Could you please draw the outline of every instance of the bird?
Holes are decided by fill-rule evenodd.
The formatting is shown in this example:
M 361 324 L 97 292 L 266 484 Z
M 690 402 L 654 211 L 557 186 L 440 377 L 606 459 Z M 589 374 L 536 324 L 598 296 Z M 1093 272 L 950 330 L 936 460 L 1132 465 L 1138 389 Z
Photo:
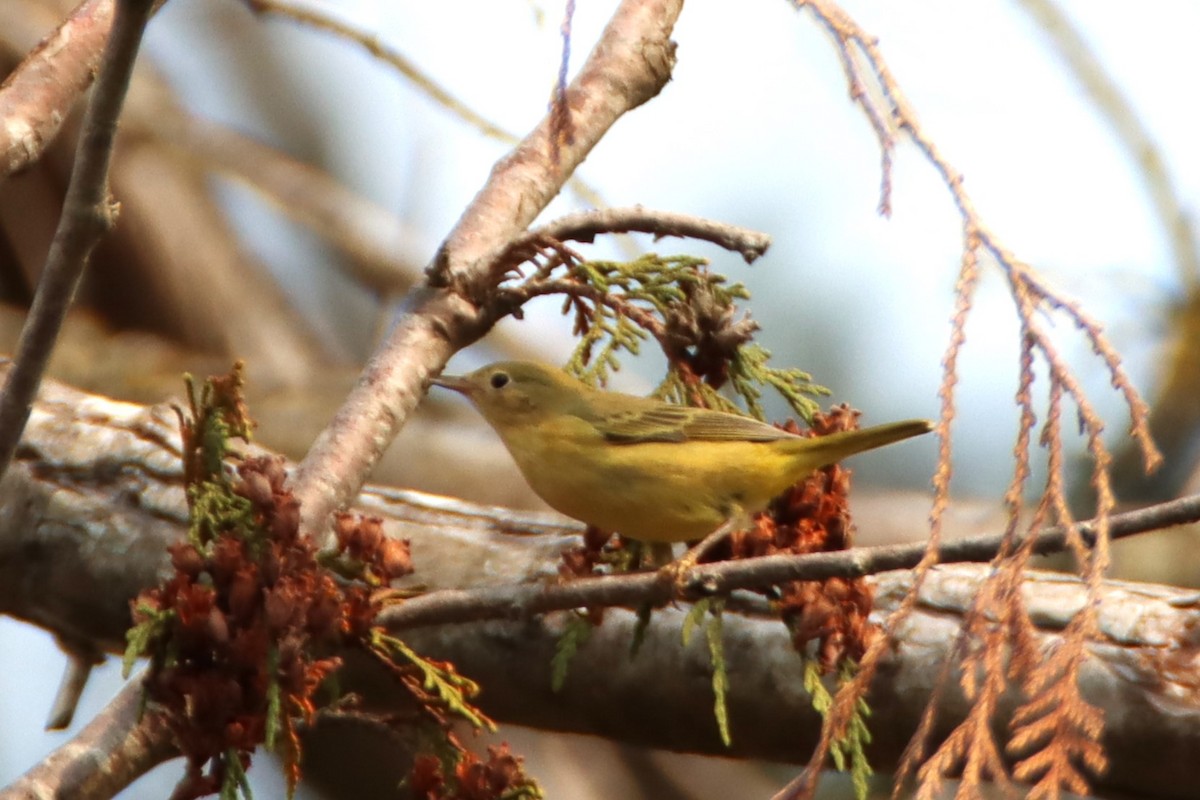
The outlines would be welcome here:
M 553 509 L 584 523 L 652 545 L 703 539 L 734 520 L 744 520 L 814 470 L 858 453 L 929 432 L 933 424 L 917 419 L 815 437 L 798 436 L 752 418 L 709 409 L 696 408 L 595 388 L 550 365 L 524 361 L 495 362 L 465 375 L 434 377 L 430 383 L 465 395 L 497 433 L 533 491 Z

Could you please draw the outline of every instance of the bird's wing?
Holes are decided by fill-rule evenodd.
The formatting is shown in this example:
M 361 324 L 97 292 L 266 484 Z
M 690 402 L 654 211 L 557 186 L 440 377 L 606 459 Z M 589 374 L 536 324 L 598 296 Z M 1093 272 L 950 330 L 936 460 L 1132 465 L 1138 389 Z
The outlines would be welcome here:
M 789 433 L 753 419 L 716 411 L 678 406 L 651 401 L 642 407 L 598 414 L 590 421 L 604 438 L 615 443 L 706 441 L 771 441 L 792 437 Z

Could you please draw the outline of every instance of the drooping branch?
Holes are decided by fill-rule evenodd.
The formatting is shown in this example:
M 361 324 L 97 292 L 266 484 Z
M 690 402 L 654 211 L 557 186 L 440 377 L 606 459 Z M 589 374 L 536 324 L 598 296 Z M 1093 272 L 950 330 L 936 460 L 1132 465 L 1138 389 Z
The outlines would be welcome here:
M 1163 460 L 1150 437 L 1148 410 L 1100 326 L 1076 304 L 1054 292 L 1032 266 L 1016 257 L 980 216 L 959 174 L 921 124 L 873 38 L 833 0 L 792 0 L 797 7 L 811 12 L 833 39 L 854 102 L 861 107 L 878 139 L 882 162 L 880 211 L 889 214 L 892 154 L 898 135 L 904 134 L 941 178 L 962 219 L 964 239 L 953 331 L 943 364 L 943 414 L 936 431 L 942 443 L 937 473 L 929 557 L 918 567 L 918 585 L 927 573 L 938 543 L 940 519 L 947 506 L 950 469 L 949 424 L 953 417 L 955 363 L 963 341 L 963 324 L 970 307 L 982 256 L 992 260 L 1006 276 L 1022 328 L 1023 356 L 1020 369 L 1022 419 L 1012 486 L 1021 487 L 1028 473 L 1030 436 L 1034 420 L 1028 401 L 1035 355 L 1049 366 L 1052 394 L 1075 402 L 1091 455 L 1099 536 L 1087 559 L 1080 563 L 1093 593 L 1098 592 L 1108 561 L 1105 531 L 1114 502 L 1108 471 L 1110 457 L 1101 435 L 1105 425 L 1042 325 L 1039 314 L 1062 314 L 1081 333 L 1109 371 L 1112 387 L 1122 394 L 1131 416 L 1130 435 L 1140 449 L 1144 468 L 1150 472 Z M 903 605 L 885 626 L 885 632 L 862 657 L 858 675 L 838 692 L 820 742 L 796 796 L 811 796 L 832 743 L 842 736 L 890 644 L 889 640 L 911 610 Z M 983 773 L 1002 773 L 989 727 L 985 721 L 975 727 L 979 736 L 968 733 L 935 755 L 936 769 L 921 772 L 922 792 L 935 795 L 940 772 L 963 766 L 967 791 L 975 790 Z M 1088 716 L 1092 710 L 1083 702 L 1059 704 L 1068 709 L 1062 725 L 1054 726 L 1053 744 L 1040 749 L 1044 754 L 1056 746 L 1059 757 L 1070 749 L 1074 722 Z M 1069 652 L 1081 653 L 1095 626 L 1094 603 L 1085 607 L 1069 638 Z M 1045 489 L 1046 502 L 1039 505 L 1071 528 L 1062 482 L 1052 480 Z M 1048 422 L 1041 432 L 1044 445 L 1057 457 L 1063 446 L 1058 422 Z M 1070 768 L 1048 778 L 1055 788 L 1076 791 L 1085 784 Z M 1003 637 L 986 637 L 989 669 L 997 669 Z M 1046 685 L 1049 660 L 1030 670 L 1043 676 L 1026 678 L 1027 686 Z M 1078 659 L 1068 665 L 1062 685 L 1073 685 Z M 1086 725 L 1086 737 L 1095 745 L 1100 725 Z M 1015 594 L 1008 592 L 1015 618 L 1024 615 Z M 1019 548 L 1009 548 L 1021 567 Z M 1011 539 L 1018 537 L 1014 516 Z M 1099 759 L 1087 758 L 1091 766 L 1099 766 Z M 978 689 L 968 672 L 967 684 Z M 915 741 L 916 752 L 925 749 Z
M 1121 392 L 1129 408 L 1132 423 L 1130 433 L 1141 449 L 1146 470 L 1153 470 L 1162 459 L 1149 436 L 1146 406 L 1130 380 L 1101 326 L 1073 302 L 1065 299 L 1046 285 L 1041 276 L 1027 263 L 1019 259 L 986 224 L 965 188 L 962 175 L 944 156 L 934 140 L 920 124 L 914 111 L 879 50 L 877 39 L 869 35 L 832 0 L 793 0 L 798 7 L 810 10 L 834 38 L 851 87 L 851 96 L 864 110 L 873 127 L 884 126 L 885 132 L 893 129 L 905 133 L 942 180 L 963 221 L 964 229 L 964 275 L 968 270 L 967 259 L 976 260 L 980 251 L 992 257 L 1009 279 L 1022 321 L 1033 324 L 1033 314 L 1023 304 L 1022 295 L 1031 300 L 1034 310 L 1063 313 L 1084 336 L 1110 372 L 1113 387 Z M 894 136 L 880 135 L 880 146 L 886 150 L 895 147 Z M 885 174 L 883 181 L 884 193 L 881 208 L 890 205 L 886 193 L 891 178 Z M 878 99 L 862 85 L 869 79 L 882 96 Z M 1047 362 L 1056 362 L 1052 354 L 1044 354 Z M 1038 348 L 1042 349 L 1043 335 L 1038 335 Z

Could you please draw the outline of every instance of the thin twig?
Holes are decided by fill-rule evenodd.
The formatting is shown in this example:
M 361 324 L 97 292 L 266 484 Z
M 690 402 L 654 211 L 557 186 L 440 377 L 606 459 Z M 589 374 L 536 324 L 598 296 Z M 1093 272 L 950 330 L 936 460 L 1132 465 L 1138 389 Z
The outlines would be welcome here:
M 581 280 L 566 277 L 557 279 L 535 279 L 513 287 L 505 287 L 497 292 L 493 301 L 499 312 L 512 313 L 529 301 L 537 297 L 560 295 L 571 298 L 586 298 L 594 303 L 601 304 L 626 317 L 655 338 L 666 352 L 670 343 L 664 325 L 651 311 L 631 303 L 619 294 L 607 292 Z
M 37 290 L 18 344 L 15 362 L 0 393 L 0 475 L 6 470 L 17 445 L 58 333 L 94 245 L 115 222 L 116 206 L 108 193 L 108 174 L 119 117 L 143 33 L 155 5 L 153 0 L 122 0 L 118 4 L 110 36 L 104 52 L 93 95 L 86 112 L 60 220 Z
M 639 206 L 628 208 L 612 208 L 568 214 L 530 232 L 529 238 L 549 237 L 559 241 L 577 241 L 591 243 L 599 233 L 652 233 L 656 240 L 670 236 L 708 241 L 732 252 L 739 253 L 748 265 L 764 254 L 772 241 L 769 235 L 738 226 L 685 214 L 647 209 Z
M 655 573 L 586 578 L 554 585 L 529 584 L 505 585 L 463 590 L 440 590 L 383 610 L 378 620 L 392 630 L 491 619 L 522 618 L 545 612 L 585 607 L 639 607 L 644 603 L 661 604 L 674 598 L 675 587 Z M 924 542 L 799 555 L 777 555 L 699 565 L 688 574 L 684 594 L 699 596 L 728 593 L 732 590 L 762 588 L 794 580 L 825 580 L 831 578 L 854 578 L 916 566 L 928 551 Z M 1120 538 L 1200 520 L 1200 494 L 1108 518 L 1111 538 Z M 941 545 L 936 552 L 938 563 L 984 562 L 993 558 L 1005 544 L 1006 533 L 966 538 Z M 1096 541 L 1097 520 L 1075 525 L 1073 531 L 1058 526 L 1038 533 L 1029 551 L 1039 555 L 1063 551 L 1074 533 L 1090 544 Z
M 880 190 L 877 211 L 886 218 L 891 215 L 891 197 L 893 157 L 895 146 L 895 122 L 890 116 L 883 113 L 878 102 L 873 98 L 864 80 L 863 71 L 857 54 L 852 48 L 841 46 L 836 49 L 847 82 L 849 97 L 864 113 L 876 137 L 880 152 Z M 832 3 L 822 6 L 816 13 L 818 19 L 835 38 L 843 38 L 842 31 L 856 24 L 839 7 Z M 797 7 L 803 7 L 806 3 L 802 0 L 796 0 Z
M 566 6 L 560 28 L 562 43 L 562 50 L 551 110 L 554 131 L 552 157 L 557 159 L 557 143 L 568 142 L 572 136 L 570 110 L 567 104 L 567 80 L 571 47 L 572 26 L 575 12 L 575 0 L 567 0 Z

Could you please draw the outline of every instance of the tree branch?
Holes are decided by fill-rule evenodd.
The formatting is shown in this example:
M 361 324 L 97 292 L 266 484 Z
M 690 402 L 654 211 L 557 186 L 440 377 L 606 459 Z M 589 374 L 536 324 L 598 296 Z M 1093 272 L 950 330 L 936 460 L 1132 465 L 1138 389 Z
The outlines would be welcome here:
M 548 115 L 510 154 L 495 165 L 488 180 L 441 247 L 427 274 L 427 283 L 410 292 L 404 305 L 406 311 L 370 362 L 334 420 L 318 438 L 297 471 L 292 488 L 301 502 L 304 528 L 324 534 L 329 515 L 355 495 L 378 458 L 423 397 L 430 378 L 441 370 L 453 352 L 485 334 L 493 322 L 482 299 L 501 276 L 494 274 L 493 264 L 560 190 L 575 169 L 618 118 L 655 95 L 670 77 L 675 48 L 669 37 L 682 0 L 624 0 L 567 92 L 574 137 L 568 142 L 555 141 L 553 120 Z
M 360 495 L 356 509 L 382 518 L 388 534 L 411 539 L 418 580 L 429 593 L 388 610 L 385 617 L 411 643 L 434 657 L 448 657 L 484 686 L 486 711 L 509 722 L 600 734 L 661 747 L 798 761 L 810 749 L 818 723 L 800 682 L 801 666 L 784 626 L 757 613 L 726 613 L 725 649 L 730 665 L 734 750 L 721 748 L 712 721 L 707 653 L 679 646 L 680 609 L 656 611 L 639 657 L 627 658 L 635 616 L 613 609 L 572 664 L 564 694 L 549 692 L 550 659 L 565 621 L 562 613 L 534 613 L 609 600 L 638 604 L 662 590 L 653 576 L 592 579 L 560 584 L 554 580 L 558 554 L 577 539 L 579 527 L 552 515 L 513 512 L 415 493 L 373 486 Z M 47 380 L 13 468 L 0 488 L 0 504 L 11 512 L 0 518 L 0 610 L 110 651 L 122 648 L 130 598 L 168 570 L 167 545 L 184 535 L 186 519 L 175 418 L 167 406 L 144 407 L 81 393 Z M 1194 690 L 1194 629 L 1200 622 L 1200 601 L 1194 591 L 1107 581 L 1099 604 L 1099 631 L 1083 673 L 1085 695 L 1109 717 L 1106 745 L 1114 763 L 1105 785 L 1131 787 L 1147 769 L 1170 777 L 1157 790 L 1165 797 L 1200 780 L 1200 764 L 1175 754 L 1200 745 L 1200 704 Z M 916 721 L 988 566 L 935 567 L 872 685 L 874 757 L 880 767 L 894 763 Z M 799 558 L 781 557 L 703 566 L 696 585 L 712 577 L 725 589 L 740 581 L 845 575 L 913 563 L 921 548 L 898 545 Z M 1066 576 L 1032 572 L 1021 590 L 1044 643 L 1053 643 L 1086 598 L 1086 587 Z M 1196 517 L 1200 501 L 1189 499 L 1112 517 L 1114 532 L 1123 534 Z M 876 576 L 876 620 L 893 612 L 912 585 L 911 573 L 903 569 Z M 1000 536 L 946 544 L 941 552 L 945 559 L 988 557 Z M 939 704 L 939 719 L 959 719 L 969 705 L 953 690 Z M 386 678 L 348 689 L 386 697 Z M 1042 545 L 1061 542 L 1061 531 L 1050 531 Z
M 117 124 L 142 36 L 154 6 L 153 0 L 120 0 L 102 60 L 94 92 L 86 113 L 60 221 L 18 346 L 15 367 L 9 371 L 0 399 L 0 476 L 6 471 L 25 424 L 33 400 L 67 310 L 91 253 L 99 238 L 114 224 L 116 209 L 108 194 L 108 174 Z
M 37 161 L 67 118 L 73 105 L 92 82 L 101 61 L 103 49 L 113 22 L 114 0 L 84 0 L 60 26 L 33 49 L 0 86 L 0 118 L 4 123 L 0 128 L 0 180 Z
M 676 588 L 652 572 L 579 579 L 555 585 L 500 585 L 478 589 L 444 590 L 417 597 L 383 611 L 378 619 L 393 630 L 493 619 L 524 618 L 535 614 L 579 608 L 620 606 L 635 609 L 644 604 L 659 605 L 672 601 Z M 777 555 L 700 565 L 687 574 L 684 593 L 694 598 L 724 594 L 739 589 L 759 589 L 789 581 L 860 577 L 916 567 L 927 548 L 924 542 L 797 555 Z M 1148 508 L 1111 517 L 1110 538 L 1114 539 L 1200 520 L 1200 496 L 1191 496 Z M 939 563 L 987 562 L 998 553 L 1004 538 L 1002 533 L 959 540 L 939 546 Z M 1039 533 L 1031 550 L 1038 555 L 1066 550 L 1068 531 L 1058 526 Z M 1095 540 L 1094 520 L 1077 525 L 1084 539 Z
M 17 780 L 0 791 L 0 800 L 27 800 L 35 797 L 44 800 L 89 800 L 112 797 L 154 766 L 175 756 L 177 752 L 162 717 L 150 710 L 143 714 L 141 681 L 135 680 L 129 682 L 105 708 L 77 734 Z
M 733 747 L 722 746 L 712 714 L 711 669 L 704 645 L 682 648 L 680 637 L 685 608 L 657 610 L 636 659 L 628 654 L 637 620 L 632 612 L 611 611 L 574 658 L 562 692 L 550 691 L 551 659 L 566 622 L 562 614 L 512 621 L 490 621 L 406 631 L 405 640 L 436 658 L 447 658 L 484 686 L 483 709 L 498 719 L 543 728 L 594 734 L 640 745 L 725 756 L 803 762 L 817 738 L 820 722 L 802 685 L 803 664 L 791 646 L 790 635 L 778 621 L 725 614 L 723 647 L 731 682 L 728 700 Z M 1101 637 L 1090 645 L 1081 675 L 1084 696 L 1103 709 L 1108 720 L 1104 744 L 1112 765 L 1097 787 L 1163 798 L 1189 798 L 1200 775 L 1200 765 L 1178 755 L 1200 745 L 1200 706 L 1194 687 L 1195 648 L 1190 631 L 1200 618 L 1193 593 L 1153 585 L 1109 582 L 1101 599 Z M 882 771 L 894 766 L 908 741 L 946 659 L 953 658 L 958 629 L 988 568 L 980 564 L 936 567 L 870 687 L 871 764 Z M 1040 644 L 1051 647 L 1087 598 L 1087 588 L 1073 577 L 1031 571 L 1021 593 L 1039 627 Z M 887 572 L 876 578 L 876 621 L 888 617 L 912 588 L 910 572 Z M 966 714 L 971 704 L 958 690 L 957 673 L 952 669 L 950 687 L 939 701 L 937 739 Z M 997 724 L 1003 726 L 1021 696 L 1013 689 L 1001 701 Z
M 669 236 L 697 239 L 710 242 L 730 251 L 739 253 L 748 265 L 764 254 L 771 242 L 769 235 L 730 224 L 679 213 L 646 209 L 639 205 L 631 208 L 611 208 L 568 214 L 530 232 L 528 239 L 535 242 L 539 237 L 548 237 L 560 241 L 573 241 L 592 242 L 598 234 L 639 232 L 654 234 L 656 240 Z

